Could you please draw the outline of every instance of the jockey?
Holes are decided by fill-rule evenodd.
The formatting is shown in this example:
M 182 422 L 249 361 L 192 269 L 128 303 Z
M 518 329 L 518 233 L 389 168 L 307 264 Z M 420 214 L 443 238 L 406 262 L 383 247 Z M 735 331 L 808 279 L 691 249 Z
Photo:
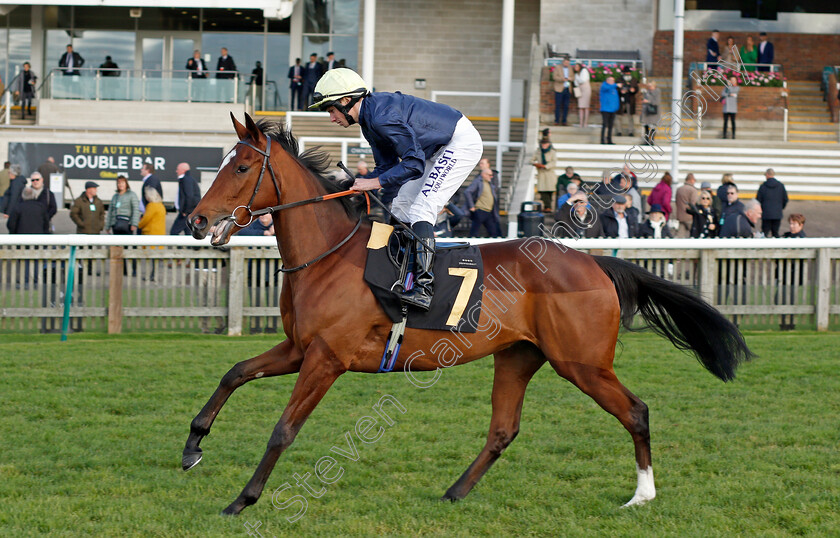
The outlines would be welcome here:
M 328 71 L 317 83 L 311 108 L 329 112 L 331 121 L 346 128 L 355 123 L 359 124 L 363 135 L 371 147 L 376 166 L 370 173 L 357 179 L 351 189 L 361 191 L 384 189 L 384 201 L 392 202 L 391 210 L 398 219 L 409 224 L 422 243 L 415 245 L 415 285 L 402 297 L 407 303 L 427 311 L 432 300 L 434 279 L 433 268 L 435 239 L 433 229 L 438 215 L 475 167 L 483 152 L 483 146 L 479 133 L 464 115 L 451 107 L 400 93 L 370 92 L 362 78 L 351 69 L 339 68 Z

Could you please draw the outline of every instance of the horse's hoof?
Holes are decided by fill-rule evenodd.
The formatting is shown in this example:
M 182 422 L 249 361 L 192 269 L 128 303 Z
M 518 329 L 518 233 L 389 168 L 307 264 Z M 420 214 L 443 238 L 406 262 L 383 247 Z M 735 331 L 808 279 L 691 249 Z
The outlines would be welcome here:
M 235 501 L 222 511 L 221 515 L 228 516 L 238 516 L 242 509 L 238 507 L 237 502 Z
M 442 501 L 455 502 L 462 499 L 463 497 L 455 494 L 449 491 L 448 490 L 440 500 Z
M 203 456 L 202 451 L 199 447 L 194 450 L 189 450 L 185 449 L 183 453 L 182 460 L 182 467 L 184 471 L 189 470 L 200 462 Z
M 620 507 L 622 508 L 626 508 L 634 506 L 640 506 L 645 504 L 653 499 L 653 497 L 650 498 L 638 495 L 635 495 L 632 499 L 625 504 Z

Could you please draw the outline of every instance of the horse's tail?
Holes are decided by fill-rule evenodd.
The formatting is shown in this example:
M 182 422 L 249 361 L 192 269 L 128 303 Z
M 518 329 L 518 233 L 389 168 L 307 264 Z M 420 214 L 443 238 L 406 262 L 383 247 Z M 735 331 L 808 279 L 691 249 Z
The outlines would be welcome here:
M 597 263 L 614 283 L 620 303 L 622 321 L 625 327 L 632 330 L 630 326 L 636 313 L 640 313 L 645 321 L 645 328 L 650 328 L 658 334 L 666 338 L 679 349 L 692 351 L 705 368 L 724 381 L 733 379 L 738 365 L 743 361 L 749 360 L 753 355 L 737 327 L 714 308 L 687 288 L 658 277 L 637 265 L 621 259 L 602 256 L 594 256 Z

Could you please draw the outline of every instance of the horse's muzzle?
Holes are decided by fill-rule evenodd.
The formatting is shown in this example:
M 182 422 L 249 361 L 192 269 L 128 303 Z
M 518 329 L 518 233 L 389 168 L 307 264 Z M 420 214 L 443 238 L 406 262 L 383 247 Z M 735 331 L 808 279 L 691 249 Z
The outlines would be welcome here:
M 208 221 L 206 218 L 201 215 L 196 215 L 188 219 L 187 224 L 191 231 L 194 238 L 198 239 L 202 239 L 206 235 L 204 231 L 207 227 Z

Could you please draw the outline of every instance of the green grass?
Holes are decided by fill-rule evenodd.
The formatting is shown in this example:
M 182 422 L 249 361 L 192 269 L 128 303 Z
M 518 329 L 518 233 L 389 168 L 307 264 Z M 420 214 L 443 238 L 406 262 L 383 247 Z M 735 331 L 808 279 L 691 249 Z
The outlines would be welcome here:
M 262 499 L 236 519 L 218 516 L 249 479 L 289 395 L 296 376 L 255 381 L 238 390 L 217 419 L 211 435 L 203 441 L 204 460 L 187 474 L 180 469 L 180 456 L 190 423 L 231 364 L 269 348 L 278 337 L 224 337 L 185 335 L 71 335 L 69 343 L 59 343 L 56 336 L 2 335 L 0 348 L 2 414 L 0 418 L 0 536 L 247 536 L 244 524 L 260 522 L 262 536 L 466 536 L 470 535 L 623 536 L 837 536 L 840 528 L 840 465 L 837 458 L 840 407 L 839 334 L 748 334 L 748 341 L 760 357 L 741 368 L 737 381 L 723 385 L 694 362 L 654 335 L 627 335 L 615 366 L 620 379 L 650 406 L 653 454 L 658 497 L 646 506 L 621 510 L 635 489 L 634 453 L 628 432 L 578 390 L 544 366 L 528 389 L 520 435 L 464 502 L 442 504 L 438 499 L 476 456 L 484 443 L 490 414 L 491 359 L 444 371 L 438 384 L 422 391 L 409 383 L 401 373 L 384 376 L 349 374 L 336 383 L 274 470 Z M 355 441 L 360 460 L 340 462 L 345 474 L 318 499 L 310 495 L 306 514 L 294 524 L 285 519 L 295 511 L 274 509 L 270 492 L 312 468 L 334 445 L 345 448 L 344 433 L 385 393 L 394 395 L 407 409 L 374 445 Z

